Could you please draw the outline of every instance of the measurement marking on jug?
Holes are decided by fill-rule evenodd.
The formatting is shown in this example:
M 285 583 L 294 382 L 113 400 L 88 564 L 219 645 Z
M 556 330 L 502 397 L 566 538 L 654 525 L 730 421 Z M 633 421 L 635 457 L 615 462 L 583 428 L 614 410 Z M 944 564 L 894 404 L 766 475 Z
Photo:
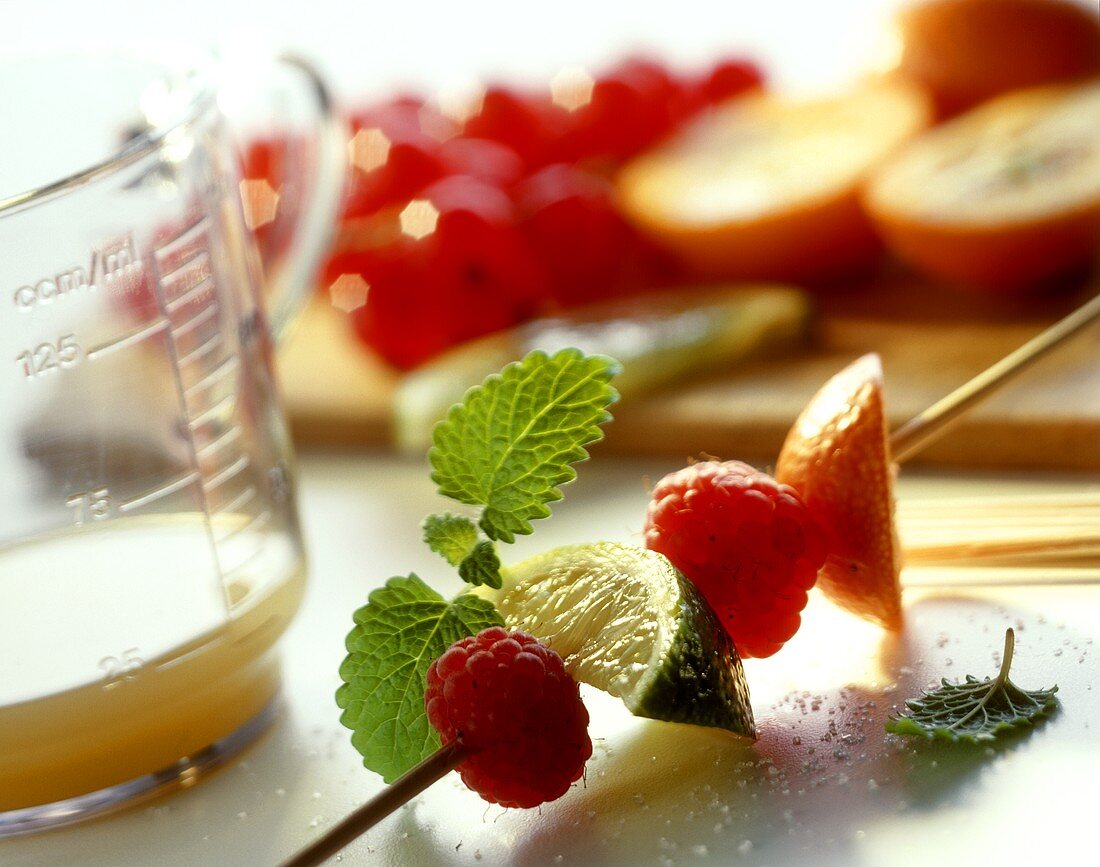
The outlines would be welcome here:
M 205 641 L 202 645 L 183 654 L 166 660 L 156 665 L 155 670 L 162 671 L 178 665 L 194 656 L 208 652 L 213 652 L 219 645 L 223 644 L 225 640 L 224 635 L 207 641 Z
M 219 307 L 216 301 L 211 301 L 202 311 L 190 319 L 173 328 L 173 335 L 177 338 L 183 337 L 196 327 L 217 315 Z
M 191 430 L 195 430 L 210 419 L 221 413 L 226 406 L 232 404 L 235 400 L 236 396 L 234 393 L 230 393 L 199 414 L 191 417 L 188 424 Z
M 226 579 L 238 572 L 243 571 L 247 566 L 251 565 L 253 561 L 257 559 L 264 549 L 262 542 L 246 557 L 233 566 L 223 572 L 223 582 L 228 583 Z
M 216 383 L 232 373 L 239 367 L 240 362 L 238 356 L 230 356 L 221 362 L 208 374 L 185 389 L 185 396 L 191 396 L 200 392 L 209 386 Z
M 192 471 L 160 487 L 128 501 L 119 506 L 119 511 L 124 513 L 141 507 L 178 491 L 199 480 L 199 472 Z
M 233 500 L 216 510 L 217 514 L 233 513 L 252 500 L 256 493 L 256 489 L 251 485 L 246 488 L 236 497 Z
M 213 576 L 220 584 L 226 614 L 230 614 L 230 603 L 224 592 L 224 571 L 221 553 L 218 548 L 210 511 L 210 490 L 244 470 L 248 465 L 248 459 L 243 457 L 211 479 L 206 479 L 194 433 L 200 426 L 224 411 L 229 414 L 235 407 L 236 395 L 233 391 L 195 415 L 189 403 L 181 356 L 190 350 L 194 359 L 194 348 L 181 344 L 181 338 L 205 322 L 213 320 L 217 331 L 219 309 L 218 286 L 213 277 L 210 264 L 203 264 L 186 245 L 193 240 L 198 248 L 205 249 L 206 241 L 198 236 L 212 222 L 208 216 L 202 216 L 171 239 L 163 243 L 152 253 L 150 268 L 155 294 L 161 311 L 170 321 L 166 349 L 170 360 L 176 397 L 189 435 L 185 437 L 194 477 L 200 481 L 199 490 L 203 521 L 212 556 Z M 172 279 L 181 276 L 198 281 L 177 297 Z M 197 312 L 184 307 L 193 299 L 199 299 Z M 182 309 L 182 321 L 177 324 L 172 314 Z M 209 336 L 199 332 L 197 342 L 205 344 Z
M 166 307 L 170 314 L 188 303 L 203 292 L 214 287 L 213 276 L 206 276 L 199 282 L 182 294 L 167 302 Z
M 182 230 L 174 237 L 158 246 L 155 252 L 157 257 L 161 260 L 167 257 L 176 248 L 184 244 L 209 225 L 210 221 L 210 216 L 203 216 Z
M 203 259 L 209 260 L 209 252 L 204 248 L 199 248 L 196 252 L 190 255 L 184 260 L 170 269 L 161 273 L 161 282 L 167 284 L 174 280 L 188 269 L 193 268 Z
M 18 309 L 26 311 L 43 304 L 50 304 L 74 292 L 92 290 L 96 288 L 87 271 L 81 266 L 73 266 L 56 274 L 51 278 L 42 279 L 31 285 L 25 285 L 15 290 L 13 297 L 14 304 Z M 93 269 L 96 260 L 93 253 Z
M 72 515 L 75 527 L 81 527 L 88 521 L 101 521 L 112 516 L 115 510 L 114 500 L 108 488 L 103 487 L 89 491 L 76 493 L 68 497 L 65 502 L 66 506 L 73 510 Z
M 197 450 L 197 454 L 200 458 L 205 457 L 214 452 L 222 448 L 229 443 L 239 438 L 241 431 L 240 425 L 234 424 L 234 425 L 207 444 Z
M 167 329 L 169 323 L 167 317 L 161 317 L 151 323 L 113 340 L 101 344 L 91 349 L 87 353 L 88 360 L 93 360 L 106 354 L 135 344 L 151 336 L 159 333 Z
M 270 510 L 264 510 L 243 525 L 235 528 L 227 532 L 222 536 L 217 539 L 219 545 L 234 537 L 254 529 L 261 529 L 269 523 L 272 517 Z
M 117 686 L 124 682 L 134 680 L 138 676 L 137 672 L 145 665 L 145 661 L 139 654 L 139 648 L 128 648 L 118 656 L 108 656 L 101 659 L 99 663 L 99 668 L 104 674 L 104 680 L 108 682 L 103 687 L 109 689 Z
M 203 490 L 208 493 L 234 477 L 248 467 L 250 462 L 248 456 L 241 456 L 229 466 L 203 482 Z
M 15 361 L 27 379 L 34 379 L 55 370 L 73 367 L 83 358 L 83 352 L 74 334 L 67 334 L 58 338 L 56 342 L 48 342 L 40 343 L 31 350 L 23 351 L 16 356 Z
M 188 364 L 210 353 L 220 345 L 223 337 L 218 333 L 209 338 L 204 342 L 186 354 L 180 357 L 179 362 L 182 366 Z

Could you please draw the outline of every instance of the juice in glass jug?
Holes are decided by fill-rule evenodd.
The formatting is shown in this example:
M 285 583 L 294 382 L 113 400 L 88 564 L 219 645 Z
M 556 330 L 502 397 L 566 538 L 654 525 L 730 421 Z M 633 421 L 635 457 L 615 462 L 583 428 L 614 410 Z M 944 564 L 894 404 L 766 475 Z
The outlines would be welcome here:
M 0 180 L 0 407 L 0 671 L 0 836 L 73 820 L 170 785 L 184 785 L 251 739 L 268 722 L 280 678 L 274 645 L 300 602 L 306 568 L 295 506 L 292 449 L 271 371 L 273 345 L 260 267 L 243 218 L 233 144 L 209 67 L 104 55 L 45 58 L 0 69 L 0 79 L 19 78 L 11 115 L 35 130 L 37 144 L 12 143 Z M 314 199 L 297 220 L 299 273 L 308 273 L 323 250 L 340 185 L 322 171 L 338 138 L 326 99 L 318 98 L 322 134 L 299 188 Z M 271 314 L 286 316 L 286 290 Z M 84 83 L 79 101 L 69 90 L 76 79 Z M 305 76 L 319 97 L 324 95 L 315 76 Z

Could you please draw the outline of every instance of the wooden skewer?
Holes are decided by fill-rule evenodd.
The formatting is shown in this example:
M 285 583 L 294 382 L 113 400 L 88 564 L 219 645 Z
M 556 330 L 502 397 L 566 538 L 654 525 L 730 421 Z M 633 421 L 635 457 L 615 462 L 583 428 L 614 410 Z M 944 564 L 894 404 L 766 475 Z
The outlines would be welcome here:
M 317 867 L 367 830 L 461 764 L 470 755 L 459 740 L 445 746 L 413 768 L 314 842 L 285 862 L 281 867 Z
M 890 437 L 891 454 L 896 462 L 901 463 L 914 455 L 942 434 L 949 425 L 973 406 L 987 398 L 1018 373 L 1027 368 L 1088 325 L 1100 319 L 1100 296 L 1099 294 L 1013 352 L 898 428 Z

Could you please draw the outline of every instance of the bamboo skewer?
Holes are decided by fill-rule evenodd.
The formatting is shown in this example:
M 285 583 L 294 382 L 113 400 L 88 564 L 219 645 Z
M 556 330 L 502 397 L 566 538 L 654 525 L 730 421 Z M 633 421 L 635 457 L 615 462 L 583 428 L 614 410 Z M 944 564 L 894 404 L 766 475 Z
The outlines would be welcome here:
M 976 511 L 976 516 L 959 515 L 964 501 L 956 500 L 940 512 L 934 503 L 925 503 L 926 514 L 922 525 L 918 506 L 902 510 L 902 523 L 911 525 L 906 535 L 905 556 L 909 563 L 993 563 L 999 561 L 1065 561 L 1100 553 L 1100 497 L 1090 491 L 1073 496 L 1049 495 L 1027 500 L 1023 511 L 1019 498 L 983 498 L 964 502 Z M 890 448 L 894 461 L 900 464 L 940 437 L 963 414 L 992 395 L 1019 374 L 1100 318 L 1100 295 L 1097 295 L 1008 355 L 896 429 L 890 436 Z M 904 511 L 917 512 L 917 520 L 904 516 Z
M 893 459 L 898 463 L 904 462 L 940 436 L 951 424 L 972 407 L 989 397 L 1021 371 L 1026 369 L 1087 326 L 1100 319 L 1100 295 L 1097 295 L 1026 343 L 1022 346 L 904 424 L 891 434 L 890 443 Z
M 457 739 L 445 746 L 413 768 L 307 847 L 283 863 L 282 867 L 316 867 L 405 803 L 436 782 L 464 761 L 470 754 Z

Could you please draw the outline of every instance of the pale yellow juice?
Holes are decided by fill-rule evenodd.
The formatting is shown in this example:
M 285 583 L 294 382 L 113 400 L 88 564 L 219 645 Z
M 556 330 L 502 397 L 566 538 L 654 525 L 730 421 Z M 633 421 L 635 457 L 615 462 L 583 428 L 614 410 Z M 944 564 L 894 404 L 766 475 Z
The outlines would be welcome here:
M 0 552 L 0 811 L 30 807 L 80 795 L 164 769 L 239 728 L 268 704 L 279 686 L 278 660 L 273 645 L 299 606 L 304 580 L 302 558 L 284 533 L 254 533 L 250 550 L 255 552 L 238 563 L 211 568 L 213 530 L 197 515 L 110 522 L 101 531 L 46 539 Z M 241 551 L 249 550 L 247 534 L 234 536 L 233 543 Z

